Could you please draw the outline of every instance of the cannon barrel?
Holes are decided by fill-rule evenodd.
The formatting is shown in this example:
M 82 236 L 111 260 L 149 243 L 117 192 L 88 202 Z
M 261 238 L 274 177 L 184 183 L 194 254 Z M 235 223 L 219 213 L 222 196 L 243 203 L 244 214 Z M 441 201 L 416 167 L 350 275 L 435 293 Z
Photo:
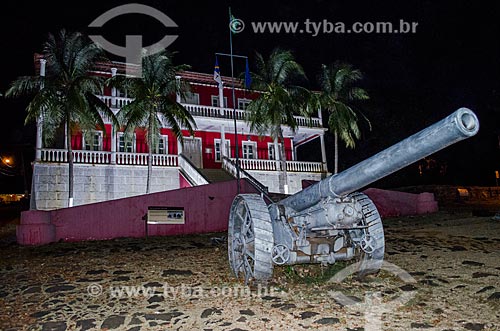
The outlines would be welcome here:
M 326 197 L 340 197 L 356 191 L 415 162 L 450 145 L 475 135 L 479 129 L 479 122 L 476 116 L 470 109 L 460 108 L 449 116 L 438 122 L 396 144 L 361 162 L 336 175 L 330 176 L 298 193 L 284 199 L 279 203 L 298 211 L 303 210 L 314 205 Z

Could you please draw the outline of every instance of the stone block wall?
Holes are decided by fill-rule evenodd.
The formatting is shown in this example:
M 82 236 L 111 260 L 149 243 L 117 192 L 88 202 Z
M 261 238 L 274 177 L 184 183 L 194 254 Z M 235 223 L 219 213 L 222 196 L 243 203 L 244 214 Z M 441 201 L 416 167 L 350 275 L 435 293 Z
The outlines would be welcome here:
M 246 170 L 248 173 L 264 185 L 268 187 L 269 192 L 274 193 L 283 193 L 279 186 L 279 173 L 272 171 L 264 171 Z M 289 189 L 289 194 L 293 194 L 298 192 L 302 190 L 302 180 L 320 181 L 322 178 L 322 173 L 311 173 L 287 172 L 287 178 Z
M 74 164 L 74 206 L 146 194 L 147 166 L 111 165 L 100 165 Z M 34 168 L 34 184 L 37 209 L 42 210 L 49 210 L 67 207 L 68 187 L 68 164 L 35 163 Z M 179 169 L 172 167 L 153 167 L 151 193 L 179 189 Z

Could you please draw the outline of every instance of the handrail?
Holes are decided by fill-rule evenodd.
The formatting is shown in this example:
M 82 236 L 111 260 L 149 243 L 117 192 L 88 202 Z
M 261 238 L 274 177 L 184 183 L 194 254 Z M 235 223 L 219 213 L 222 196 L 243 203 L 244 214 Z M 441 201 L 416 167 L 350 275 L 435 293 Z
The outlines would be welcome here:
M 209 184 L 210 182 L 206 176 L 200 172 L 196 166 L 186 157 L 181 153 L 179 156 L 178 161 L 179 167 L 182 172 L 194 183 L 191 184 L 197 185 L 195 186 Z
M 239 167 L 240 177 L 247 179 L 250 184 L 261 193 L 262 196 L 267 199 L 271 203 L 275 202 L 269 197 L 268 186 L 265 186 L 247 172 Z M 223 169 L 227 171 L 232 175 L 236 177 L 237 167 L 236 163 L 224 155 L 222 158 L 223 164 Z

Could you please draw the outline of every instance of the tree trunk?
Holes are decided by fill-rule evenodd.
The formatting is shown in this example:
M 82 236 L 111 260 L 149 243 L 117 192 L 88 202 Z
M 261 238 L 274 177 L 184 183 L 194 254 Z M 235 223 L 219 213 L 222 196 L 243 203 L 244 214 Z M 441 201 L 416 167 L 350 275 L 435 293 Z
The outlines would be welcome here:
M 334 174 L 337 174 L 338 172 L 338 135 L 336 131 L 334 133 Z
M 147 181 L 146 194 L 150 193 L 151 187 L 152 171 L 153 155 L 153 151 L 154 145 L 153 147 L 152 131 L 152 127 L 154 118 L 154 114 L 150 114 L 148 131 L 147 135 L 148 155 L 148 162 L 147 177 Z
M 149 149 L 148 161 L 147 180 L 147 184 L 146 193 L 150 193 L 151 187 L 151 181 L 153 157 L 152 149 L 151 145 Z
M 66 116 L 66 125 L 68 128 L 68 133 L 66 136 L 67 147 L 68 159 L 69 168 L 68 169 L 68 207 L 72 207 L 73 205 L 73 183 L 74 177 L 73 179 L 74 166 L 72 149 L 71 140 L 71 136 L 69 128 L 70 128 L 70 116 L 68 113 Z
M 288 194 L 288 190 L 285 190 L 285 185 L 287 185 L 287 175 L 286 162 L 285 147 L 285 143 L 282 130 L 280 126 L 278 133 L 279 131 L 279 140 L 281 141 L 280 156 L 281 165 L 283 177 L 283 192 Z

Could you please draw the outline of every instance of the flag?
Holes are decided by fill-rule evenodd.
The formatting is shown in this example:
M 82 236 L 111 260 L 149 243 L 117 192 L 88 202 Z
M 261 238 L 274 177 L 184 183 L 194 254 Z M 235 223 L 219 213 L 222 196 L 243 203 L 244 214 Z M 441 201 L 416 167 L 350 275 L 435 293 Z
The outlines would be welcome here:
M 245 86 L 247 89 L 250 88 L 251 83 L 252 81 L 249 68 L 248 57 L 246 60 L 245 77 Z
M 222 85 L 222 79 L 220 73 L 220 69 L 218 64 L 218 60 L 217 57 L 216 57 L 214 69 L 214 80 L 220 85 L 218 86 Z

